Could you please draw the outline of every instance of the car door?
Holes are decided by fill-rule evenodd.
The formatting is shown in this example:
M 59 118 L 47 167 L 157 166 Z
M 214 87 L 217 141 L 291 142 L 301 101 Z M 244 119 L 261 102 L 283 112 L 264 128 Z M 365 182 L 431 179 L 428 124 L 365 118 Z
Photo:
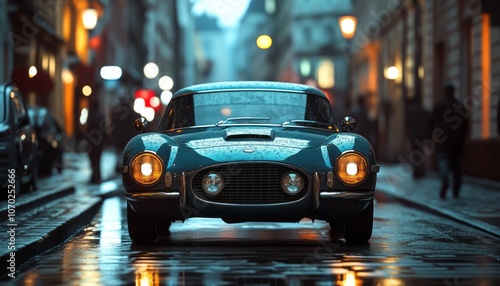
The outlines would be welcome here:
M 34 132 L 34 129 L 30 122 L 27 111 L 26 106 L 19 92 L 14 89 L 10 96 L 11 98 L 11 110 L 13 111 L 14 119 L 14 123 L 19 144 L 23 167 L 23 171 L 26 171 L 26 167 L 30 170 L 33 166 L 34 158 L 36 158 L 36 136 Z

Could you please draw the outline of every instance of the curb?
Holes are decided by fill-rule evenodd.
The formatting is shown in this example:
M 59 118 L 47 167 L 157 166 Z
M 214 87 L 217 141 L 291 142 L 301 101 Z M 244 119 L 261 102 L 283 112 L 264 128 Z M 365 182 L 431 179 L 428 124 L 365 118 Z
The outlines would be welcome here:
M 73 194 L 75 193 L 75 189 L 73 185 L 67 184 L 52 191 L 44 190 L 38 190 L 34 192 L 24 194 L 17 199 L 15 204 L 16 212 L 21 212 L 30 210 L 43 205 L 58 198 Z M 0 207 L 0 216 L 1 220 L 7 219 L 8 215 L 8 205 L 6 202 L 5 206 Z
M 43 230 L 37 238 L 25 239 L 26 241 L 20 242 L 16 244 L 15 255 L 15 268 L 28 261 L 38 255 L 60 245 L 75 235 L 82 229 L 91 222 L 100 209 L 103 203 L 106 199 L 120 195 L 122 193 L 118 184 L 117 188 L 111 189 L 94 196 L 77 197 L 74 186 L 65 186 L 57 190 L 51 192 L 47 192 L 39 196 L 27 199 L 25 203 L 21 200 L 15 210 L 19 212 L 25 211 L 28 212 L 34 208 L 39 207 L 58 199 L 72 195 L 78 201 L 78 205 L 83 206 L 83 211 L 79 212 L 75 211 L 64 218 L 55 226 L 49 229 L 44 234 Z M 10 251 L 0 255 L 0 259 L 6 267 L 3 267 L 0 271 L 0 281 L 9 278 L 7 275 L 12 272 L 8 269 L 9 263 Z M 7 219 L 7 207 L 0 209 L 0 213 L 4 213 Z
M 459 213 L 445 209 L 440 208 L 414 198 L 409 198 L 405 196 L 398 194 L 394 187 L 393 187 L 388 184 L 380 182 L 377 182 L 376 190 L 383 192 L 387 195 L 391 197 L 405 205 L 423 210 L 424 211 L 444 217 L 484 232 L 496 237 L 500 239 L 500 228 L 472 218 L 466 217 Z
M 88 203 L 90 204 L 80 213 L 73 214 L 69 217 L 51 229 L 46 233 L 41 233 L 38 237 L 16 248 L 14 252 L 15 254 L 14 270 L 20 265 L 26 262 L 37 255 L 42 253 L 64 242 L 76 233 L 91 221 L 98 211 L 102 204 L 103 200 L 100 198 L 91 198 Z M 6 263 L 6 266 L 0 270 L 0 276 L 5 277 L 11 272 L 9 269 L 9 260 L 11 255 L 8 251 L 0 256 L 0 260 Z

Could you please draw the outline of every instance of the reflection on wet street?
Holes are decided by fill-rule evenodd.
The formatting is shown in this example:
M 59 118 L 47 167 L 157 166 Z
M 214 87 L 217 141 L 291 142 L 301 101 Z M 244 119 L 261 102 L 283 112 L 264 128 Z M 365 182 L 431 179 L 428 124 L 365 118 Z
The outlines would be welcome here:
M 429 285 L 497 285 L 500 281 L 500 252 L 498 239 L 438 217 L 407 208 L 393 202 L 379 200 L 375 210 L 374 234 L 368 245 L 349 245 L 338 235 L 330 234 L 328 225 L 323 222 L 303 221 L 299 223 L 253 223 L 227 224 L 217 219 L 190 219 L 183 223 L 173 223 L 168 234 L 159 238 L 155 244 L 147 246 L 132 245 L 126 229 L 125 201 L 119 198 L 107 199 L 91 225 L 64 245 L 37 257 L 19 268 L 17 282 L 24 285 L 239 285 Z

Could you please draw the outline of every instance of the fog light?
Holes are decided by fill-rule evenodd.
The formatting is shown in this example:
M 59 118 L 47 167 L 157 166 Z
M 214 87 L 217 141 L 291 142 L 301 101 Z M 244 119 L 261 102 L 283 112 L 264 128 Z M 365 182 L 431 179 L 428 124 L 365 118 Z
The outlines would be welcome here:
M 290 172 L 285 174 L 282 178 L 281 186 L 284 192 L 285 192 L 290 195 L 295 195 L 300 192 L 303 188 L 304 186 L 304 182 L 303 177 L 299 174 L 295 172 Z
M 223 178 L 219 173 L 215 172 L 209 172 L 202 178 L 202 182 L 201 185 L 203 190 L 206 194 L 210 196 L 214 196 L 220 193 L 222 190 L 224 186 L 224 182 Z

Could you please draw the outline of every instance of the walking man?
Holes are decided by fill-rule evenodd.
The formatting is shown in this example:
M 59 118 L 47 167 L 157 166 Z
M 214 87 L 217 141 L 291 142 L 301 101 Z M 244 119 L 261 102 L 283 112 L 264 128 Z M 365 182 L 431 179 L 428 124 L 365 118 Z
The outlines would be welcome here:
M 445 200 L 447 190 L 449 186 L 449 173 L 451 172 L 453 176 L 453 184 L 452 188 L 454 197 L 458 199 L 462 181 L 462 159 L 468 126 L 468 114 L 462 104 L 454 96 L 455 90 L 453 85 L 447 85 L 444 90 L 444 98 L 435 104 L 430 120 L 430 129 L 431 134 L 439 132 L 442 134 L 441 139 L 436 145 L 436 155 L 437 163 L 442 182 L 440 193 L 440 198 Z

